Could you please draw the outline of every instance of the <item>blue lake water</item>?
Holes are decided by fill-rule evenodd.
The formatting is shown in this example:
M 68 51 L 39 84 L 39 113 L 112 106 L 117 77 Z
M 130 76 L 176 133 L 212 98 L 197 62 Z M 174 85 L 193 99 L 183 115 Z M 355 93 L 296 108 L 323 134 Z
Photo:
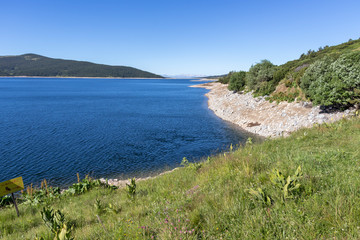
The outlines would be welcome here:
M 0 78 L 0 182 L 15 177 L 22 176 L 26 184 L 33 183 L 38 184 L 44 177 L 54 185 L 65 186 L 76 181 L 76 172 L 80 173 L 82 177 L 89 172 L 93 177 L 121 178 L 149 176 L 179 166 L 183 156 L 194 161 L 227 148 L 231 144 L 237 144 L 245 141 L 249 135 L 237 127 L 218 118 L 207 107 L 207 99 L 204 95 L 208 90 L 188 87 L 197 83 L 185 79 L 90 79 Z

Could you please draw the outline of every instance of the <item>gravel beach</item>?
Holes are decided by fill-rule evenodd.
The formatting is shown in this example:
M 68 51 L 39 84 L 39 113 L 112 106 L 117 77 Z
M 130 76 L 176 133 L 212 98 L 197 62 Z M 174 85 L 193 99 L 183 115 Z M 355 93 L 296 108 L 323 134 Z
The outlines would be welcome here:
M 305 127 L 310 127 L 317 123 L 331 122 L 336 121 L 351 114 L 351 111 L 347 110 L 344 112 L 324 113 L 318 106 L 314 107 L 309 102 L 291 102 L 293 103 L 283 102 L 279 103 L 266 101 L 264 97 L 258 97 L 254 98 L 251 93 L 235 93 L 227 89 L 227 85 L 216 82 L 212 82 L 192 86 L 190 87 L 205 88 L 210 90 L 206 95 L 208 98 L 208 106 L 216 115 L 224 120 L 231 122 L 238 125 L 245 130 L 258 135 L 266 137 L 272 137 L 287 136 L 292 132 Z

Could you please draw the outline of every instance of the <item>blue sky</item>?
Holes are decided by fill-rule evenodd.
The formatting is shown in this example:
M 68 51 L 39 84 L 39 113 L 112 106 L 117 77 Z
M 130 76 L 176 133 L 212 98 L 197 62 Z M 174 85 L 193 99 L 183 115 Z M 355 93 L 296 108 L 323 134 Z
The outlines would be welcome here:
M 257 1 L 223 0 L 106 0 L 99 1 L 81 0 L 12 1 L 0 1 L 0 55 L 15 55 L 27 53 L 34 53 L 56 58 L 82 60 L 105 64 L 130 66 L 160 74 L 176 75 L 181 74 L 206 75 L 222 74 L 234 70 L 248 70 L 251 65 L 263 59 L 268 59 L 275 64 L 281 64 L 299 57 L 304 52 L 310 49 L 317 49 L 321 46 L 337 44 L 360 37 L 360 0 L 326 1 L 307 0 L 299 1 Z

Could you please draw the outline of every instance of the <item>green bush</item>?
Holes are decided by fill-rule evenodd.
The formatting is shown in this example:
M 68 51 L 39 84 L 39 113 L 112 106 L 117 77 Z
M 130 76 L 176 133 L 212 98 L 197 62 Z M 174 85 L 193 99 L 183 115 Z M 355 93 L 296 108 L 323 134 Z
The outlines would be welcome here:
M 234 72 L 230 77 L 228 89 L 230 90 L 237 91 L 241 91 L 243 90 L 245 86 L 245 81 L 246 73 L 245 71 L 242 71 L 238 72 Z
M 277 68 L 278 69 L 274 72 L 273 77 L 274 82 L 278 83 L 283 79 L 284 79 L 286 75 L 289 71 L 290 69 L 290 67 L 284 64 L 284 65 L 281 66 Z
M 301 79 L 301 87 L 307 96 L 312 100 L 314 104 L 327 106 L 346 107 L 360 102 L 360 95 L 358 90 L 360 89 L 360 52 L 355 52 L 348 54 L 344 54 L 334 61 L 330 58 L 326 58 L 317 61 L 308 67 Z
M 234 72 L 232 71 L 230 72 L 225 76 L 221 77 L 220 77 L 218 81 L 223 84 L 228 84 L 232 75 Z
M 250 68 L 248 73 L 246 75 L 246 85 L 248 86 L 250 90 L 254 90 L 257 95 L 265 95 L 270 93 L 275 90 L 276 84 L 273 80 L 273 76 L 276 70 L 276 66 L 269 61 L 267 60 L 262 60 L 261 62 L 254 65 Z

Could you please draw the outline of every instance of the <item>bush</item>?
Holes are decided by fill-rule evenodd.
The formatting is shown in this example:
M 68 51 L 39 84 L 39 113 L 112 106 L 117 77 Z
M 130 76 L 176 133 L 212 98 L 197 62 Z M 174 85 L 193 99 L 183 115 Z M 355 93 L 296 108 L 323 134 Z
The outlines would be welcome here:
M 223 84 L 228 84 L 232 75 L 234 72 L 230 71 L 232 72 L 229 72 L 226 76 L 220 77 L 218 81 Z
M 254 65 L 250 68 L 248 73 L 246 76 L 246 84 L 249 88 L 249 89 L 253 90 L 259 95 L 265 95 L 270 93 L 275 89 L 276 83 L 272 82 L 274 73 L 276 70 L 276 66 L 271 63 L 270 61 L 266 60 L 262 60 L 261 62 Z
M 344 54 L 334 61 L 328 57 L 317 61 L 308 68 L 301 79 L 301 87 L 307 96 L 312 100 L 314 104 L 328 106 L 334 106 L 342 108 L 359 103 L 360 103 L 360 95 L 358 90 L 360 89 L 360 52 L 354 52 L 356 53 Z
M 278 67 L 278 69 L 274 72 L 273 77 L 274 82 L 278 83 L 283 79 L 284 79 L 287 73 L 289 72 L 290 68 L 288 66 L 284 65 L 280 67 Z
M 245 81 L 246 73 L 245 71 L 242 71 L 238 72 L 234 72 L 230 77 L 228 89 L 230 90 L 237 91 L 241 91 L 243 90 L 245 86 Z

